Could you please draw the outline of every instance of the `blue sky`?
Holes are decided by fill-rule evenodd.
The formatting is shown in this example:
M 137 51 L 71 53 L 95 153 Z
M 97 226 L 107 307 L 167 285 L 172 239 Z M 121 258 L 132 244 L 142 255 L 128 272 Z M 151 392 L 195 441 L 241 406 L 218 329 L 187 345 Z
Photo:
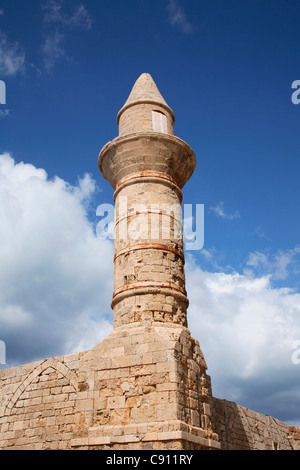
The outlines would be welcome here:
M 296 0 L 214 0 L 210 1 L 158 0 L 107 1 L 77 0 L 32 0 L 26 3 L 20 0 L 1 0 L 0 5 L 0 79 L 6 83 L 6 104 L 0 104 L 0 217 L 2 228 L 0 238 L 0 337 L 7 345 L 7 365 L 14 365 L 96 345 L 111 330 L 112 243 L 96 238 L 96 206 L 112 202 L 113 190 L 98 172 L 97 159 L 101 147 L 118 135 L 116 115 L 126 100 L 134 83 L 141 73 L 149 72 L 176 116 L 175 133 L 192 147 L 197 157 L 197 168 L 184 189 L 184 203 L 205 205 L 205 242 L 202 250 L 187 252 L 187 287 L 190 300 L 189 325 L 192 333 L 200 342 L 207 361 L 215 394 L 290 422 L 300 423 L 300 365 L 292 364 L 293 342 L 300 339 L 300 241 L 299 237 L 300 107 L 292 102 L 292 83 L 300 78 L 299 52 L 300 36 L 300 2 Z

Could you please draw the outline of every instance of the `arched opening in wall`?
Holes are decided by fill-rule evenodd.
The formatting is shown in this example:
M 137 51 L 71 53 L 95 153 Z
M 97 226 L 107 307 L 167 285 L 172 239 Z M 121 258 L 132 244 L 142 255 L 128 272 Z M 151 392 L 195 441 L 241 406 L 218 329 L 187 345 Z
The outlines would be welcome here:
M 53 358 L 44 361 L 26 376 L 14 393 L 6 407 L 5 416 L 7 420 L 7 432 L 5 438 L 5 448 L 35 450 L 70 449 L 70 439 L 75 431 L 76 425 L 76 404 L 78 383 L 76 374 L 63 363 Z
M 160 111 L 156 110 L 153 110 L 152 113 L 152 127 L 153 131 L 157 132 L 166 133 L 167 135 L 167 118 L 165 114 Z

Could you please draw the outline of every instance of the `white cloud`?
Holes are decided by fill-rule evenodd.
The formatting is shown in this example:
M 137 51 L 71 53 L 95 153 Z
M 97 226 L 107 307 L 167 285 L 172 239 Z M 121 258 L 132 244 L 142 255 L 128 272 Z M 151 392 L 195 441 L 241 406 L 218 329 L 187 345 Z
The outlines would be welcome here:
M 13 43 L 9 41 L 5 33 L 0 31 L 0 74 L 6 76 L 15 76 L 18 72 L 23 72 L 25 68 L 25 53 L 22 47 L 16 42 Z
M 42 7 L 45 12 L 44 14 L 44 18 L 43 18 L 45 22 L 60 22 L 63 16 L 62 11 L 62 2 L 58 0 L 57 1 L 53 0 L 48 0 L 48 1 L 42 4 Z
M 8 109 L 4 110 L 0 110 L 0 119 L 2 119 L 6 117 L 10 114 L 10 110 Z
M 0 313 L 0 321 L 3 328 L 19 328 L 25 325 L 32 325 L 33 317 L 31 313 L 23 310 L 22 306 L 18 305 L 8 305 L 6 306 L 2 306 Z
M 178 26 L 184 34 L 191 34 L 195 32 L 195 28 L 193 24 L 188 20 L 184 11 L 180 6 L 178 2 L 178 0 L 169 0 L 168 6 L 169 20 L 170 24 L 173 26 Z
M 73 12 L 71 14 L 67 14 L 62 11 L 63 1 L 61 0 L 49 0 L 42 6 L 45 12 L 44 17 L 44 21 L 47 23 L 53 23 L 60 24 L 64 26 L 79 27 L 83 29 L 90 30 L 92 26 L 93 22 L 92 18 L 85 6 L 81 4 L 74 8 Z
M 238 211 L 235 211 L 230 213 L 225 211 L 223 201 L 222 201 L 214 207 L 210 207 L 209 210 L 209 211 L 214 213 L 217 217 L 219 217 L 223 219 L 232 220 L 239 218 L 240 218 L 240 215 Z
M 84 176 L 77 186 L 73 187 L 59 177 L 49 181 L 46 171 L 24 163 L 16 164 L 9 154 L 0 155 L 0 218 L 1 222 L 0 243 L 0 339 L 6 343 L 7 351 L 7 363 L 12 364 L 88 349 L 96 345 L 111 330 L 110 305 L 112 290 L 113 266 L 113 247 L 111 241 L 98 239 L 93 228 L 87 219 L 86 201 L 94 195 L 95 183 L 88 175 Z
M 98 239 L 87 217 L 87 205 L 95 193 L 95 181 L 86 174 L 75 187 L 60 178 L 49 180 L 46 171 L 30 164 L 16 163 L 9 154 L 0 155 L 0 340 L 5 341 L 7 362 L 11 365 L 88 349 L 100 342 L 112 329 L 110 304 L 113 286 L 113 245 L 111 241 Z M 208 372 L 211 376 L 214 396 L 236 401 L 247 407 L 281 419 L 286 422 L 300 422 L 300 394 L 299 377 L 300 365 L 292 364 L 293 344 L 300 339 L 300 295 L 287 288 L 272 288 L 271 276 L 260 276 L 204 272 L 193 263 L 190 255 L 186 261 L 187 290 L 190 303 L 188 311 L 189 328 L 193 336 L 198 339 L 208 365 Z M 204 256 L 210 259 L 215 252 L 206 250 Z M 257 263 L 264 263 L 265 257 L 259 257 Z
M 291 270 L 299 265 L 299 260 L 297 264 L 297 257 L 300 253 L 300 247 L 296 247 L 296 248 L 284 251 L 285 250 L 279 250 L 273 254 L 266 252 L 257 251 L 250 253 L 247 261 L 247 265 L 255 272 L 261 274 L 267 274 L 271 275 L 274 280 L 282 280 L 286 279 L 289 275 Z
M 44 24 L 50 26 L 45 36 L 45 39 L 41 49 L 44 62 L 44 66 L 47 72 L 52 72 L 57 64 L 63 61 L 71 61 L 72 59 L 68 54 L 64 46 L 66 34 L 66 27 L 73 28 L 80 28 L 88 31 L 92 28 L 93 20 L 91 16 L 84 5 L 80 4 L 73 9 L 72 13 L 68 14 L 64 13 L 62 9 L 63 5 L 63 0 L 47 0 L 42 6 L 44 13 Z M 56 29 L 52 31 L 52 25 L 54 25 Z
M 66 20 L 68 25 L 70 25 L 76 27 L 80 27 L 87 30 L 90 30 L 92 26 L 93 22 L 92 18 L 88 11 L 87 10 L 84 5 L 80 4 L 71 16 Z
M 261 226 L 257 226 L 255 230 L 255 234 L 259 237 L 265 239 L 269 241 L 271 241 L 271 237 L 270 239 L 264 232 Z
M 0 9 L 0 16 L 3 16 L 4 14 L 4 9 Z
M 70 60 L 63 46 L 64 42 L 64 35 L 56 31 L 55 32 L 47 36 L 43 45 L 42 46 L 42 51 L 44 63 L 44 66 L 47 72 L 51 72 L 58 63 L 65 60 Z
M 92 196 L 96 189 L 96 185 L 94 180 L 92 179 L 90 175 L 86 174 L 83 178 L 79 178 L 78 182 L 78 186 L 73 189 L 73 193 L 78 199 L 81 202 L 89 201 L 90 197 Z
M 208 365 L 208 372 L 212 377 L 213 392 L 215 396 L 235 401 L 249 408 L 272 415 L 280 419 L 300 422 L 300 413 L 291 408 L 300 405 L 299 367 L 292 364 L 293 342 L 300 339 L 300 295 L 289 289 L 276 289 L 272 288 L 269 276 L 253 277 L 237 274 L 211 273 L 202 271 L 199 267 L 187 264 L 187 288 L 190 305 L 188 312 L 189 327 L 193 336 L 199 340 Z M 281 394 L 285 395 L 285 401 L 280 398 Z
M 234 268 L 225 262 L 225 255 L 217 250 L 215 247 L 203 248 L 197 252 L 201 258 L 201 262 L 199 263 L 202 267 L 202 269 L 204 265 L 206 270 L 217 272 L 223 272 L 230 273 L 234 271 Z M 193 263 L 193 259 L 192 254 L 187 252 L 186 257 L 187 261 Z

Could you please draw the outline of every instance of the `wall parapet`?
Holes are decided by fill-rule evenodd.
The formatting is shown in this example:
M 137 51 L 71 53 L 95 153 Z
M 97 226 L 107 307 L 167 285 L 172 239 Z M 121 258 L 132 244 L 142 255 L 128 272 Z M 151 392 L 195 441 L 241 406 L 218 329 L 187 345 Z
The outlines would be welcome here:
M 270 416 L 259 413 L 242 406 L 237 403 L 213 397 L 212 404 L 212 421 L 214 426 L 214 430 L 219 436 L 221 442 L 222 450 L 300 450 L 300 428 L 292 427 L 281 421 Z

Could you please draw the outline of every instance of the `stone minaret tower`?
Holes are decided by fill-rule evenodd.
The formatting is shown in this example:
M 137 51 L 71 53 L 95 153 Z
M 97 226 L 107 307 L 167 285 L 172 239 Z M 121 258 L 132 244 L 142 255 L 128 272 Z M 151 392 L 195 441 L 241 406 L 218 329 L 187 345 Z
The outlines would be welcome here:
M 181 214 L 182 188 L 193 173 L 196 163 L 194 153 L 186 143 L 173 135 L 174 114 L 160 94 L 150 74 L 142 74 L 136 82 L 128 99 L 118 114 L 119 137 L 105 146 L 99 155 L 99 169 L 115 190 L 114 196 L 116 212 L 115 217 L 115 256 L 114 289 L 112 305 L 114 310 L 114 327 L 139 322 L 167 322 L 187 326 L 186 312 L 188 304 L 185 288 L 183 244 L 181 229 Z
M 181 217 L 182 188 L 191 176 L 196 166 L 195 155 L 189 146 L 182 140 L 174 136 L 174 114 L 161 95 L 150 75 L 145 73 L 138 78 L 126 102 L 118 114 L 119 136 L 104 146 L 99 155 L 99 170 L 114 188 L 115 219 L 114 291 L 112 301 L 114 329 L 111 335 L 99 345 L 113 372 L 111 382 L 105 385 L 113 390 L 105 429 L 109 429 L 111 425 L 122 424 L 119 441 L 115 436 L 114 448 L 158 448 L 162 449 L 219 448 L 218 438 L 212 431 L 210 406 L 211 394 L 210 378 L 206 373 L 207 367 L 198 343 L 190 335 L 187 325 L 187 314 L 188 300 L 185 288 L 184 260 Z
M 99 157 L 99 169 L 115 190 L 115 225 L 114 286 L 112 304 L 114 319 L 114 329 L 106 338 L 90 350 L 47 359 L 0 371 L 0 449 L 27 450 L 153 450 L 153 458 L 161 450 L 194 450 L 207 449 L 266 450 L 299 448 L 300 429 L 247 409 L 235 403 L 213 397 L 206 364 L 198 342 L 192 338 L 187 326 L 188 300 L 185 285 L 183 243 L 181 229 L 181 190 L 194 171 L 196 158 L 189 146 L 173 134 L 174 114 L 162 97 L 150 75 L 144 73 L 136 82 L 128 99 L 118 114 L 119 136 L 103 147 Z

